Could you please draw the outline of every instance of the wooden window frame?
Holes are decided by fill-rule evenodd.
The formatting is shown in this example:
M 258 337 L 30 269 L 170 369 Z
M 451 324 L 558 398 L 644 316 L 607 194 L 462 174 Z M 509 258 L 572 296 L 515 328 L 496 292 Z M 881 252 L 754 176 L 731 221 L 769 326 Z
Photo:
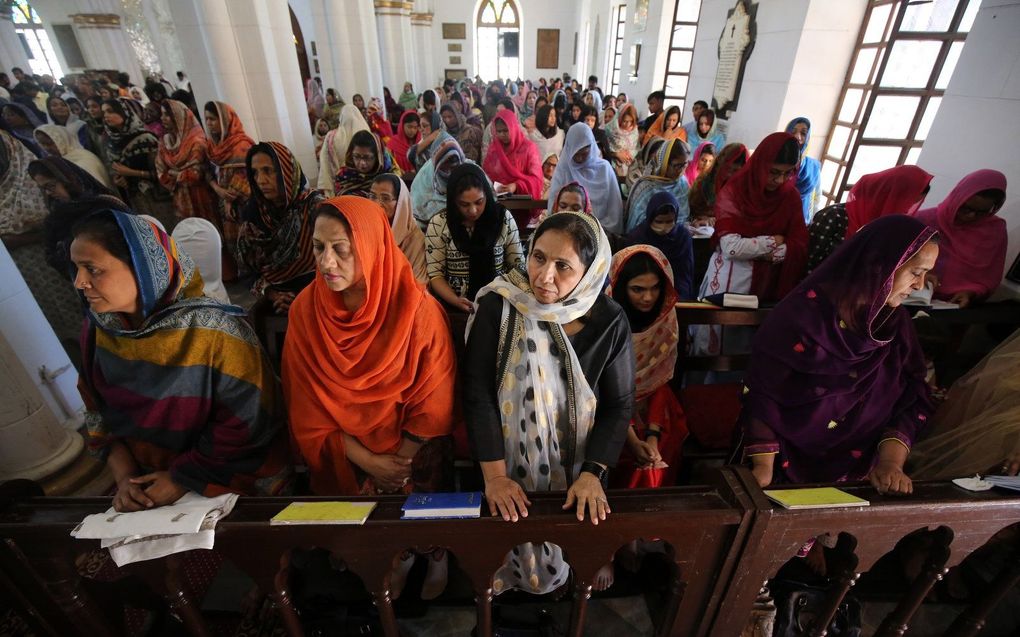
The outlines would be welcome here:
M 681 111 L 681 120 L 686 107 L 687 89 L 689 89 L 690 73 L 697 36 L 697 30 L 704 3 L 698 0 L 698 19 L 694 21 L 678 20 L 680 4 L 689 0 L 674 0 L 674 7 L 672 19 L 672 26 L 669 35 L 666 63 L 662 83 L 662 90 L 666 92 L 665 103 L 666 107 L 677 105 Z M 683 26 L 691 26 L 695 28 L 694 41 L 691 47 L 673 47 L 674 36 L 678 28 Z M 684 71 L 670 72 L 673 55 L 681 52 L 690 53 L 691 62 Z M 667 92 L 670 77 L 687 77 L 687 86 L 681 95 L 671 94 Z
M 613 13 L 614 17 L 613 26 L 614 24 L 612 52 L 609 61 L 610 65 L 610 69 L 608 73 L 609 87 L 608 94 L 614 95 L 618 93 L 620 86 L 624 48 L 623 46 L 627 16 L 627 3 L 616 5 Z

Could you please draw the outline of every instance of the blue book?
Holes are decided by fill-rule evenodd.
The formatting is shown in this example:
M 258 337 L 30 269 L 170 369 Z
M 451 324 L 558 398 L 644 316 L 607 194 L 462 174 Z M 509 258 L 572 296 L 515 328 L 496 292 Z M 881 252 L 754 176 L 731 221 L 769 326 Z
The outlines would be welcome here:
M 410 495 L 402 507 L 403 514 L 401 519 L 437 519 L 460 518 L 480 518 L 480 509 L 483 498 L 482 492 L 458 492 L 456 493 L 420 493 Z

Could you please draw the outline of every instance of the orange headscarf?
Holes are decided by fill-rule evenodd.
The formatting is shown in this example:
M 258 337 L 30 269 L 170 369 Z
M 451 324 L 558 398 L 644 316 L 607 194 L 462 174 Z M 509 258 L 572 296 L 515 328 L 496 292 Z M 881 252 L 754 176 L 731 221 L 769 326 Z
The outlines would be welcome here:
M 343 432 L 354 437 L 374 454 L 394 453 L 400 446 L 403 431 L 427 439 L 452 432 L 456 359 L 445 313 L 437 301 L 417 282 L 409 264 L 395 242 L 383 209 L 365 198 L 339 195 L 322 203 L 338 210 L 347 221 L 366 284 L 366 297 L 361 307 L 351 313 L 344 305 L 341 294 L 330 290 L 321 276 L 299 294 L 291 306 L 283 359 L 283 382 L 293 436 L 310 470 L 313 490 L 319 494 L 357 494 L 359 488 L 344 449 Z
M 646 144 L 653 138 L 658 137 L 669 140 L 678 138 L 686 142 L 687 140 L 687 132 L 683 127 L 680 120 L 680 113 L 678 113 L 678 123 L 672 130 L 665 130 L 665 119 L 674 107 L 665 110 L 657 117 L 649 128 L 642 140 L 642 145 Z

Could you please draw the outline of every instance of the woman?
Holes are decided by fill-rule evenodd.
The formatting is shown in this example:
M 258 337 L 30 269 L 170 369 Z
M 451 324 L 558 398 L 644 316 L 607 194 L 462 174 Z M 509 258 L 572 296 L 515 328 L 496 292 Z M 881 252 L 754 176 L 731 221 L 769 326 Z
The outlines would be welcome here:
M 56 96 L 51 96 L 46 100 L 47 113 L 51 124 L 66 128 L 71 134 L 75 136 L 83 147 L 89 143 L 88 132 L 85 123 L 78 118 L 71 110 L 70 105 L 63 98 Z
M 498 112 L 493 121 L 495 141 L 490 147 L 483 165 L 486 174 L 493 180 L 497 194 L 505 193 L 525 195 L 534 200 L 540 199 L 542 190 L 542 178 L 541 163 L 536 145 L 526 138 L 511 108 Z M 538 208 L 522 215 L 521 220 L 526 227 L 542 212 Z
M 443 143 L 454 138 L 442 129 L 442 120 L 438 110 L 431 113 L 424 112 L 420 113 L 421 140 L 408 150 L 408 158 L 415 166 L 419 172 Z
M 593 133 L 600 156 L 608 161 L 613 159 L 608 147 L 608 138 L 605 131 L 601 128 L 600 117 L 593 106 L 586 105 L 583 107 L 580 121 L 586 123 Z
M 551 154 L 559 155 L 562 150 L 565 138 L 565 132 L 557 124 L 555 111 L 551 106 L 546 105 L 539 108 L 536 114 L 533 127 L 528 131 L 527 136 L 537 147 L 540 157 L 547 157 Z
M 400 114 L 405 110 L 399 105 L 393 97 L 389 88 L 384 86 L 383 91 L 383 101 L 388 120 L 392 124 L 396 124 Z
M 314 278 L 314 260 L 311 243 L 312 225 L 311 213 L 323 198 L 320 192 L 309 189 L 300 165 L 290 150 L 278 142 L 261 142 L 249 149 L 246 159 L 246 171 L 252 196 L 242 210 L 241 225 L 239 229 L 238 250 L 248 269 L 257 275 L 252 285 L 252 291 L 258 299 L 264 298 L 273 305 L 275 312 L 284 314 L 299 291 Z
M 321 115 L 316 119 L 322 119 L 326 121 L 330 129 L 338 127 L 342 108 L 345 104 L 336 92 L 334 88 L 330 88 L 326 91 L 324 104 Z
M 457 111 L 451 104 L 447 103 L 441 107 L 440 114 L 446 132 L 457 140 L 466 157 L 476 163 L 481 161 L 481 149 L 483 134 L 481 129 L 467 123 L 465 115 Z
M 380 138 L 383 147 L 385 148 L 390 140 L 393 136 L 393 130 L 391 125 L 387 119 L 382 101 L 376 97 L 372 97 L 369 102 L 366 112 L 366 119 L 369 125 L 369 130 Z
M 658 137 L 667 140 L 679 139 L 683 141 L 687 141 L 687 133 L 680 123 L 681 115 L 681 110 L 677 106 L 673 106 L 668 109 L 664 110 L 654 121 L 645 134 L 642 140 L 642 144 L 646 144 L 653 138 Z
M 325 120 L 320 118 L 316 121 L 313 129 L 314 143 L 314 151 L 318 167 L 319 160 L 326 136 L 331 130 L 328 124 Z
M 286 422 L 273 368 L 239 307 L 225 306 L 203 295 L 202 281 L 188 256 L 180 253 L 172 239 L 149 222 L 129 214 L 108 211 L 92 215 L 76 225 L 70 253 L 76 269 L 75 286 L 90 306 L 88 329 L 82 333 L 83 369 L 79 385 L 87 410 L 88 442 L 91 450 L 105 460 L 118 486 L 113 503 L 116 511 L 134 511 L 171 504 L 189 491 L 208 497 L 230 492 L 248 495 L 279 495 L 288 485 Z
M 700 175 L 691 186 L 689 200 L 691 218 L 714 217 L 714 206 L 718 194 L 734 174 L 745 165 L 749 157 L 748 149 L 743 144 L 732 143 L 725 146 L 709 169 L 707 173 Z
M 635 381 L 631 335 L 623 309 L 603 292 L 611 258 L 608 237 L 592 216 L 581 213 L 564 212 L 549 216 L 533 233 L 526 274 L 516 270 L 498 278 L 478 293 L 478 309 L 469 328 L 462 378 L 465 414 L 473 455 L 481 464 L 490 515 L 514 522 L 528 514 L 528 492 L 567 491 L 564 508 L 576 507 L 577 518 L 583 522 L 587 511 L 594 525 L 607 519 L 610 510 L 604 489 L 607 470 L 617 463 L 632 413 Z M 515 589 L 537 594 L 549 593 L 568 581 L 569 568 L 558 545 L 529 543 L 516 546 L 492 580 L 494 593 Z
M 800 147 L 800 159 L 796 187 L 802 198 L 803 215 L 805 223 L 809 222 L 817 209 L 822 197 L 821 186 L 821 165 L 819 161 L 806 155 L 810 139 L 811 130 L 811 121 L 804 117 L 797 117 L 789 122 L 785 130 L 796 138 Z
M 326 134 L 319 156 L 319 170 L 317 182 L 317 187 L 326 197 L 334 195 L 334 179 L 345 164 L 350 141 L 357 132 L 370 130 L 368 125 L 360 111 L 355 105 L 347 105 L 342 108 L 338 126 Z
M 558 153 L 550 153 L 544 155 L 542 166 L 543 180 L 542 199 L 548 199 L 550 192 L 551 182 L 559 162 Z
M 400 105 L 407 111 L 417 111 L 418 98 L 413 89 L 413 84 L 405 81 L 402 92 L 398 100 Z
M 109 160 L 106 155 L 107 144 L 104 117 L 102 109 L 102 101 L 95 97 L 86 97 L 84 101 L 85 108 L 81 117 L 85 121 L 89 139 L 89 147 L 95 149 L 95 153 L 105 164 L 109 165 Z
M 141 121 L 130 107 L 118 100 L 103 101 L 102 108 L 106 141 L 106 155 L 109 162 L 112 180 L 119 189 L 124 199 L 137 207 L 158 188 L 156 172 L 156 157 L 159 151 L 159 142 L 153 134 L 145 130 Z
M 652 169 L 648 175 L 640 178 L 631 188 L 627 204 L 626 231 L 630 232 L 642 224 L 651 198 L 658 192 L 671 192 L 680 204 L 678 223 L 685 223 L 689 216 L 689 210 L 687 202 L 689 187 L 683 172 L 688 162 L 689 150 L 685 142 L 679 139 L 667 140 L 661 144 L 650 162 Z
M 210 174 L 209 184 L 220 199 L 220 218 L 223 241 L 234 260 L 240 262 L 240 256 L 237 252 L 237 242 L 241 211 L 251 196 L 251 191 L 245 168 L 246 153 L 255 143 L 245 132 L 242 122 L 233 108 L 224 102 L 210 101 L 204 105 L 204 118 L 206 123 L 209 161 L 216 167 L 214 175 Z
M 608 234 L 618 234 L 622 232 L 623 224 L 623 205 L 617 178 L 609 162 L 601 158 L 591 129 L 586 122 L 580 122 L 569 129 L 565 144 L 550 186 L 550 192 L 558 192 L 563 185 L 572 182 L 579 182 L 587 191 L 591 199 L 593 213 Z M 549 212 L 553 212 L 553 201 L 548 206 Z
M 718 131 L 715 113 L 713 110 L 706 108 L 699 113 L 697 120 L 697 125 L 694 129 L 694 134 L 688 134 L 687 139 L 688 145 L 692 148 L 697 148 L 705 143 L 711 143 L 714 149 L 720 149 L 724 147 L 726 142 L 725 135 Z
M 415 279 L 407 260 L 402 257 L 378 205 L 357 197 L 337 197 L 321 203 L 316 212 L 314 239 L 317 274 L 314 281 L 293 303 L 283 357 L 282 377 L 294 439 L 309 468 L 313 493 L 328 495 L 348 495 L 390 493 L 404 490 L 410 483 L 412 458 L 424 443 L 451 432 L 456 363 L 443 309 Z
M 971 173 L 962 179 L 938 206 L 917 212 L 915 217 L 939 232 L 941 256 L 935 270 L 937 280 L 934 297 L 956 304 L 962 308 L 985 299 L 997 289 L 1003 277 L 1007 244 L 1006 221 L 995 215 L 1005 202 L 1007 181 L 1004 174 L 995 170 L 983 169 Z
M 435 215 L 447 207 L 447 187 L 449 176 L 455 168 L 463 163 L 473 163 L 466 159 L 456 140 L 448 137 L 438 148 L 417 174 L 411 186 L 411 196 L 414 215 L 420 228 L 424 230 Z
M 311 78 L 306 81 L 305 92 L 307 111 L 310 123 L 314 123 L 315 120 L 322 117 L 326 101 L 320 83 L 316 78 Z
M 29 108 L 14 102 L 2 104 L 2 113 L 3 123 L 2 130 L 6 131 L 22 144 L 37 157 L 43 156 L 42 150 L 36 142 L 32 132 L 43 123 Z
M 219 213 L 219 203 L 209 183 L 213 178 L 210 169 L 208 153 L 208 141 L 202 128 L 189 108 L 180 102 L 168 99 L 161 103 L 163 125 L 166 132 L 160 141 L 156 164 L 157 175 L 162 186 L 172 193 L 174 207 L 178 218 L 200 217 L 210 221 L 221 231 L 221 221 Z
M 633 105 L 628 104 L 621 108 L 614 119 L 606 125 L 606 131 L 608 142 L 608 147 L 613 156 L 611 163 L 616 175 L 621 181 L 626 179 L 628 172 L 638 153 L 639 132 L 637 128 L 637 112 Z
M 414 166 L 407 157 L 407 152 L 410 147 L 417 144 L 421 140 L 420 125 L 420 118 L 415 111 L 405 111 L 401 116 L 397 126 L 396 134 L 391 137 L 388 144 L 388 148 L 395 162 L 405 174 L 409 173 L 412 180 L 415 171 Z
M 523 258 L 517 226 L 510 212 L 497 202 L 485 174 L 476 164 L 464 163 L 455 168 L 448 179 L 446 210 L 432 217 L 426 232 L 426 258 L 430 290 L 450 307 L 469 313 L 474 311 L 473 301 L 477 292 L 495 278 L 515 269 Z
M 582 212 L 591 214 L 592 210 L 592 206 L 587 191 L 583 185 L 575 181 L 567 184 L 558 190 L 551 202 L 553 204 L 549 214 L 568 211 L 573 212 Z
M 537 92 L 529 91 L 525 96 L 518 109 L 518 117 L 521 124 L 523 127 L 525 125 L 525 121 L 534 116 L 536 111 L 536 105 L 538 97 Z
M 112 189 L 113 185 L 105 166 L 97 156 L 82 147 L 77 136 L 64 126 L 52 124 L 43 124 L 35 130 L 34 135 L 40 146 L 49 157 L 61 157 L 76 165 L 102 184 L 104 187 Z
M 660 250 L 649 245 L 634 245 L 614 255 L 610 272 L 610 288 L 606 291 L 624 310 L 630 326 L 636 363 L 634 407 L 627 438 L 613 481 L 617 488 L 672 486 L 676 484 L 683 443 L 688 434 L 685 414 L 669 383 L 673 376 L 678 354 L 679 330 L 675 306 L 680 297 L 676 293 L 672 273 L 675 269 Z
M 917 166 L 903 165 L 860 177 L 851 189 L 845 203 L 836 203 L 821 210 L 813 217 L 809 228 L 808 272 L 813 271 L 845 240 L 850 238 L 863 226 L 878 218 L 893 214 L 914 214 L 923 202 L 933 176 Z
M 394 165 L 392 157 L 385 149 L 379 137 L 369 131 L 360 131 L 354 135 L 348 148 L 345 164 L 334 180 L 334 192 L 338 195 L 344 194 L 364 197 L 368 194 L 371 182 L 378 175 L 384 173 L 392 173 L 400 175 L 400 170 Z
M 410 264 L 416 280 L 424 284 L 427 283 L 425 251 L 425 237 L 415 220 L 411 207 L 411 196 L 403 180 L 390 173 L 379 174 L 373 181 L 367 198 L 377 203 L 385 212 L 390 225 L 395 242 Z
M 910 216 L 894 215 L 869 224 L 843 245 L 772 312 L 757 333 L 747 375 L 742 417 L 744 458 L 750 458 L 757 481 L 763 487 L 775 482 L 804 483 L 868 480 L 882 493 L 911 494 L 912 482 L 902 469 L 910 448 L 932 413 L 925 376 L 926 364 L 909 315 L 901 303 L 912 292 L 923 287 L 925 276 L 933 267 L 939 251 L 934 231 Z
M 714 163 L 715 159 L 716 148 L 712 142 L 702 142 L 696 149 L 692 159 L 685 170 L 685 177 L 689 184 L 693 184 L 701 174 L 706 174 Z
M 627 245 L 649 245 L 662 252 L 671 267 L 670 278 L 675 287 L 675 291 L 679 299 L 694 299 L 694 293 L 692 277 L 694 270 L 694 259 L 693 240 L 684 223 L 679 220 L 679 202 L 671 192 L 658 192 L 650 199 L 643 223 L 627 235 Z

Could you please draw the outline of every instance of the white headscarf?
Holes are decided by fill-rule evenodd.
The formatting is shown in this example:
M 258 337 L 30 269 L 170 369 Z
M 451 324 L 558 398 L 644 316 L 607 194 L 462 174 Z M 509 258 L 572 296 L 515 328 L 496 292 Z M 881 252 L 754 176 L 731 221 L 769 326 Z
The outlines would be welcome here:
M 347 104 L 341 110 L 337 128 L 328 132 L 325 136 L 319 158 L 319 171 L 317 183 L 317 188 L 323 191 L 326 196 L 330 197 L 334 195 L 334 178 L 345 164 L 347 149 L 354 134 L 362 130 L 369 131 L 369 127 L 359 109 L 352 104 Z
M 232 303 L 222 281 L 222 247 L 219 233 L 212 223 L 202 218 L 193 217 L 181 220 L 174 228 L 172 236 L 180 249 L 191 257 L 202 278 L 205 295 L 225 304 Z
M 567 132 L 566 139 L 550 184 L 548 211 L 553 212 L 555 194 L 565 185 L 575 181 L 581 184 L 587 190 L 592 206 L 592 213 L 601 223 L 606 232 L 617 233 L 622 232 L 623 212 L 622 198 L 616 174 L 610 163 L 602 158 L 591 128 L 584 122 L 576 122 Z M 577 164 L 573 158 L 576 153 L 587 147 L 591 148 L 587 160 L 581 164 Z
M 61 157 L 75 164 L 93 177 L 103 185 L 112 190 L 114 189 L 106 168 L 100 159 L 94 154 L 82 147 L 76 135 L 67 127 L 55 124 L 43 124 L 36 128 L 35 132 L 44 134 L 49 137 L 57 148 Z

